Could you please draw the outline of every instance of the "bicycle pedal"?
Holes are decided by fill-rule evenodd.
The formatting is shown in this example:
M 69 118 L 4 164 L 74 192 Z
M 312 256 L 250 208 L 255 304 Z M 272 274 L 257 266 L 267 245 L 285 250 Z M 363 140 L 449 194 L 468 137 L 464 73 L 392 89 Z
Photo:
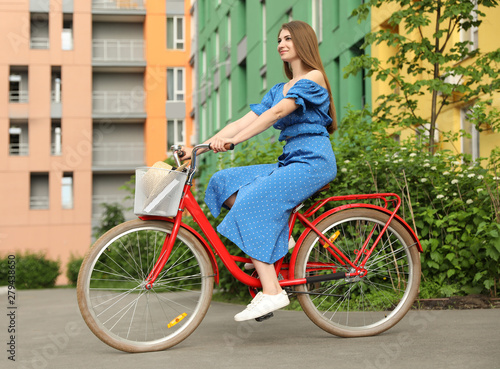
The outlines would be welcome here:
M 269 319 L 273 317 L 274 316 L 273 312 L 271 312 L 269 313 L 264 315 L 256 318 L 254 319 L 258 322 L 261 322 Z

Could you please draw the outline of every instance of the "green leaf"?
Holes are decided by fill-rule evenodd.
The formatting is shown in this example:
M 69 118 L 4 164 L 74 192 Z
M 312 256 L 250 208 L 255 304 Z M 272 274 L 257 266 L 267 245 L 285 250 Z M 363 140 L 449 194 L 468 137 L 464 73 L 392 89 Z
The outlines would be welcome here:
M 488 290 L 494 287 L 495 285 L 495 281 L 492 279 L 488 279 L 483 282 L 483 283 L 487 290 L 488 288 Z
M 445 257 L 447 260 L 452 261 L 456 258 L 456 255 L 452 253 L 448 253 Z

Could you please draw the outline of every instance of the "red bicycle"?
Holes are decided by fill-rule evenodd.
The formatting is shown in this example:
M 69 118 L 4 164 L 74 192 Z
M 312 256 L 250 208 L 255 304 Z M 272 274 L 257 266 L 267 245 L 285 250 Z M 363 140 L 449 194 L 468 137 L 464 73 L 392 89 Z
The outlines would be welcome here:
M 191 191 L 198 149 L 208 149 L 208 144 L 194 147 L 190 167 L 178 172 L 159 172 L 155 187 L 147 184 L 152 168 L 138 168 L 136 177 L 135 210 L 139 218 L 116 226 L 97 240 L 84 259 L 79 275 L 77 289 L 79 307 L 85 321 L 94 334 L 109 346 L 128 352 L 141 352 L 163 350 L 178 344 L 189 336 L 202 321 L 210 305 L 214 282 L 218 283 L 220 273 L 215 254 L 236 279 L 248 286 L 253 296 L 261 286 L 258 276 L 242 269 L 241 263 L 250 263 L 251 259 L 230 254 L 207 219 Z M 375 335 L 385 331 L 399 322 L 411 307 L 417 295 L 421 276 L 420 259 L 421 245 L 411 227 L 396 213 L 401 203 L 399 196 L 391 193 L 328 197 L 318 200 L 303 213 L 303 203 L 294 208 L 289 221 L 290 236 L 298 223 L 304 228 L 291 252 L 274 265 L 282 287 L 291 295 L 296 295 L 304 312 L 317 326 L 330 333 L 344 337 L 357 337 Z M 205 237 L 182 221 L 186 210 L 200 228 Z M 178 165 L 181 147 L 175 145 L 173 152 Z M 384 206 L 361 201 L 374 200 Z M 323 188 L 312 197 L 318 197 Z

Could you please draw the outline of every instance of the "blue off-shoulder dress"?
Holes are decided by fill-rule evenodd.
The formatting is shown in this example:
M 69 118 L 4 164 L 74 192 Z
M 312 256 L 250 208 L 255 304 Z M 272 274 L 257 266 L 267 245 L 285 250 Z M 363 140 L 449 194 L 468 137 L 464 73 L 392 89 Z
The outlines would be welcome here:
M 301 79 L 292 86 L 285 96 L 283 92 L 284 82 L 273 86 L 259 104 L 253 104 L 249 106 L 257 115 L 261 114 L 285 98 L 292 98 L 299 107 L 292 113 L 276 122 L 273 127 L 281 131 L 279 141 L 287 141 L 277 163 L 230 168 L 215 173 L 210 180 L 205 195 L 205 201 L 214 217 L 218 216 L 225 200 L 237 192 L 236 202 L 217 228 L 218 232 L 233 242 L 252 258 L 268 263 L 273 263 L 283 257 L 288 251 L 288 221 L 292 209 L 335 178 L 337 170 L 335 158 L 326 128 L 332 121 L 329 115 L 329 95 L 325 88 L 308 79 Z

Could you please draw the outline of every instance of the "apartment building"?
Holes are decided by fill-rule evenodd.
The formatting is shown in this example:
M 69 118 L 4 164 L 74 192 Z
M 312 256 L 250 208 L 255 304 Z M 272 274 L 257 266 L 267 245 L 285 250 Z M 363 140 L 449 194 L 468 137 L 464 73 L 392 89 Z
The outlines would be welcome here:
M 277 36 L 282 24 L 292 20 L 302 20 L 312 25 L 318 37 L 320 51 L 325 68 L 330 81 L 339 121 L 345 112 L 343 108 L 349 103 L 358 109 L 371 99 L 371 83 L 361 75 L 344 79 L 342 70 L 349 62 L 352 56 L 363 53 L 360 47 L 366 34 L 370 29 L 370 21 L 358 25 L 356 17 L 350 17 L 351 11 L 361 4 L 361 0 L 282 0 L 278 1 L 264 0 L 197 0 L 199 38 L 196 47 L 198 55 L 196 69 L 198 82 L 196 91 L 197 103 L 196 111 L 199 124 L 199 140 L 203 141 L 228 123 L 239 118 L 249 111 L 249 104 L 259 102 L 267 91 L 275 84 L 285 80 L 282 62 L 277 52 Z M 201 159 L 205 164 L 215 168 L 217 160 L 216 155 L 205 155 Z M 253 139 L 262 140 L 278 137 L 270 130 Z
M 0 252 L 44 251 L 50 259 L 59 259 L 64 266 L 71 254 L 81 257 L 92 243 L 92 228 L 99 224 L 103 203 L 119 203 L 128 209 L 133 203 L 126 199 L 128 193 L 120 188 L 130 177 L 137 166 L 152 165 L 155 161 L 165 159 L 170 144 L 188 144 L 193 133 L 193 113 L 191 67 L 191 2 L 182 0 L 152 1 L 136 0 L 17 0 L 0 2 L 0 31 L 3 36 L 0 40 L 0 137 L 2 150 L 0 154 Z M 126 209 L 126 218 L 133 218 L 132 210 Z M 58 282 L 66 282 L 63 275 Z

